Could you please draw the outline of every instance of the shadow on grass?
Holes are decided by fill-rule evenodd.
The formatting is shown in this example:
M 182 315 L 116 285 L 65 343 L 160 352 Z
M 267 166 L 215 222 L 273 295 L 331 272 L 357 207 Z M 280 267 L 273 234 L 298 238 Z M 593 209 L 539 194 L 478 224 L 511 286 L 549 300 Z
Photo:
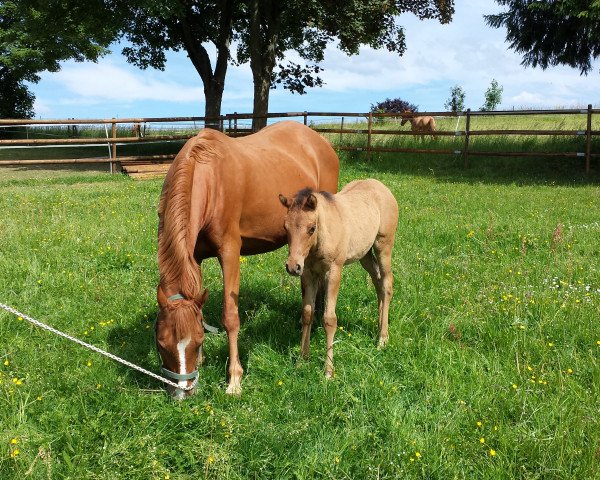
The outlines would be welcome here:
M 239 305 L 241 328 L 238 344 L 242 365 L 246 370 L 249 354 L 257 345 L 266 344 L 277 353 L 284 354 L 300 343 L 300 333 L 298 320 L 300 316 L 301 303 L 300 299 L 288 300 L 274 291 L 264 290 L 251 286 L 242 286 Z M 157 314 L 156 308 L 140 313 L 134 323 L 128 326 L 113 328 L 107 338 L 110 352 L 155 373 L 159 373 L 159 361 L 155 347 L 152 324 Z M 218 334 L 207 333 L 204 366 L 220 369 L 226 364 L 229 355 L 227 335 L 220 322 L 222 307 L 222 291 L 214 291 L 204 309 L 204 315 L 208 323 L 220 329 Z M 135 380 L 140 388 L 147 389 L 161 388 L 157 381 L 119 363 L 122 373 Z

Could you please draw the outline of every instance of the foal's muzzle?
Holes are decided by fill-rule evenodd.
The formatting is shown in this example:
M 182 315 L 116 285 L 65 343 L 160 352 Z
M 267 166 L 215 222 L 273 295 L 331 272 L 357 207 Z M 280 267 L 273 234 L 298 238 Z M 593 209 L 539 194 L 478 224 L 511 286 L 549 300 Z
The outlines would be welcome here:
M 286 268 L 287 273 L 294 276 L 299 276 L 302 274 L 303 270 L 303 266 L 297 263 L 291 262 L 287 262 L 285 266 Z

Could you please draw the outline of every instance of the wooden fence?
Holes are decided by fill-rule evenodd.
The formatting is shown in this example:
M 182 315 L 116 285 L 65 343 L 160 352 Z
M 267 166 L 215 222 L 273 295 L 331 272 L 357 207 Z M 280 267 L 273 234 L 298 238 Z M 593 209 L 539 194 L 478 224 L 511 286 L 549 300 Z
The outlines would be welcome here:
M 305 112 L 269 113 L 266 119 L 301 118 L 304 124 L 323 134 L 361 134 L 367 141 L 361 145 L 333 145 L 339 150 L 364 151 L 369 159 L 374 152 L 462 155 L 465 167 L 469 167 L 469 156 L 557 157 L 582 157 L 585 162 L 585 172 L 589 173 L 592 158 L 600 157 L 600 153 L 592 151 L 592 137 L 600 135 L 600 130 L 592 130 L 592 116 L 600 113 L 600 109 L 594 109 L 589 104 L 587 109 L 499 111 L 489 112 L 472 111 L 458 112 L 433 112 L 412 114 L 440 117 L 464 118 L 464 129 L 438 130 L 436 136 L 462 137 L 461 149 L 435 148 L 389 148 L 376 145 L 372 138 L 378 135 L 390 135 L 394 136 L 413 135 L 410 129 L 378 129 L 378 119 L 401 116 L 393 113 Z M 217 118 L 195 117 L 98 119 L 37 120 L 0 119 L 0 135 L 3 128 L 12 127 L 26 128 L 33 127 L 92 125 L 105 126 L 106 137 L 84 138 L 64 138 L 42 139 L 36 138 L 0 139 L 0 148 L 72 145 L 104 145 L 108 147 L 108 156 L 99 158 L 0 160 L 0 165 L 82 164 L 109 163 L 111 172 L 117 171 L 123 165 L 139 163 L 169 163 L 175 155 L 117 156 L 117 146 L 132 143 L 181 141 L 190 138 L 193 134 L 175 135 L 152 134 L 147 136 L 140 135 L 142 125 L 189 122 L 194 122 L 195 131 L 208 123 L 232 136 L 241 136 L 252 133 L 247 123 L 253 118 L 252 114 L 232 113 Z M 470 142 L 473 137 L 484 136 L 507 136 L 511 135 L 584 137 L 586 150 L 579 152 L 529 152 L 479 151 L 471 149 Z M 481 116 L 510 116 L 515 115 L 555 115 L 560 116 L 585 115 L 587 128 L 578 130 L 476 130 L 471 128 L 471 119 Z M 318 127 L 318 119 L 341 118 L 341 128 Z M 121 125 L 129 125 L 130 136 L 117 136 L 117 128 Z M 362 119 L 362 124 L 347 124 L 345 119 Z M 107 132 L 110 125 L 110 136 Z

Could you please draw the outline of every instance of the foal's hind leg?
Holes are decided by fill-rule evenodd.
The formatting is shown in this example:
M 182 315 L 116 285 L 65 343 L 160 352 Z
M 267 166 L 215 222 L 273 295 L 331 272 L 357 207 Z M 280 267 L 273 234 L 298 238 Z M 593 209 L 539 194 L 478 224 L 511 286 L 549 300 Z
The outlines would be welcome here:
M 393 293 L 393 276 L 391 268 L 392 260 L 392 252 L 394 240 L 393 236 L 390 237 L 381 237 L 377 239 L 374 245 L 374 251 L 381 276 L 378 292 L 379 306 L 379 338 L 378 343 L 379 347 L 384 347 L 388 341 L 388 324 L 389 308 Z
M 326 378 L 332 378 L 334 374 L 333 359 L 333 348 L 334 336 L 337 329 L 337 317 L 335 311 L 340 286 L 342 265 L 337 265 L 333 264 L 327 276 L 327 293 L 325 309 L 323 319 L 323 323 L 326 334 L 326 350 L 325 373 Z
M 310 347 L 310 336 L 312 324 L 314 319 L 315 305 L 315 300 L 319 283 L 318 279 L 312 276 L 306 269 L 301 278 L 303 307 L 301 320 L 302 324 L 301 354 L 304 359 L 308 359 Z
M 379 346 L 383 346 L 387 340 L 387 328 L 386 331 L 386 339 L 382 344 L 382 326 L 383 310 L 385 302 L 385 294 L 383 286 L 383 278 L 379 262 L 375 257 L 373 249 L 372 249 L 359 261 L 365 270 L 369 273 L 377 293 L 378 303 L 379 333 Z

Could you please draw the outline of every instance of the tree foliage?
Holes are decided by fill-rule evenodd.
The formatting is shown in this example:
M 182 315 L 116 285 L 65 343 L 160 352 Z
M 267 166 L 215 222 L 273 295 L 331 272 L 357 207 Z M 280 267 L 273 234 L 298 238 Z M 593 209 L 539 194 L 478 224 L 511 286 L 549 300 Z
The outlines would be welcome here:
M 484 104 L 481 108 L 482 111 L 494 111 L 501 102 L 502 98 L 503 87 L 497 82 L 494 78 L 486 91 L 484 95 L 485 100 Z
M 108 52 L 107 46 L 115 39 L 118 22 L 118 16 L 113 7 L 112 0 L 92 0 L 84 2 L 72 0 L 11 0 L 0 2 L 0 92 L 0 111 L 3 117 L 32 117 L 34 96 L 28 89 L 25 82 L 39 82 L 39 72 L 48 71 L 54 72 L 59 70 L 61 61 L 72 59 L 78 61 L 90 60 L 94 61 Z
M 508 9 L 500 13 L 485 16 L 486 22 L 494 28 L 506 27 L 506 40 L 512 49 L 523 56 L 522 65 L 545 68 L 549 66 L 564 65 L 579 69 L 582 74 L 588 74 L 592 68 L 592 60 L 600 57 L 600 1 L 596 0 L 495 0 L 498 4 Z
M 406 101 L 399 98 L 392 99 L 388 98 L 385 100 L 371 105 L 371 112 L 388 113 L 402 113 L 408 110 L 408 111 L 417 112 L 419 107 Z
M 386 48 L 390 52 L 402 55 L 406 48 L 404 30 L 398 22 L 399 16 L 404 13 L 411 13 L 422 19 L 435 19 L 443 23 L 449 22 L 454 12 L 454 0 L 350 0 L 343 2 L 332 0 L 265 0 L 247 0 L 248 14 L 236 35 L 238 43 L 237 59 L 241 62 L 249 61 L 253 73 L 254 87 L 254 115 L 265 115 L 268 111 L 269 88 L 280 83 L 292 91 L 303 93 L 303 87 L 323 84 L 314 65 L 324 60 L 325 50 L 328 44 L 337 41 L 337 47 L 348 55 L 357 54 L 361 46 L 366 45 L 376 49 Z M 296 51 L 303 60 L 309 63 L 300 76 L 287 75 L 294 67 L 281 68 L 281 63 L 290 50 Z M 267 120 L 253 122 L 254 130 L 263 127 Z M 301 78 L 300 84 L 289 80 Z
M 450 89 L 450 96 L 444 105 L 444 108 L 447 110 L 455 113 L 464 111 L 465 105 L 465 100 L 466 94 L 463 88 L 458 85 L 456 85 Z

